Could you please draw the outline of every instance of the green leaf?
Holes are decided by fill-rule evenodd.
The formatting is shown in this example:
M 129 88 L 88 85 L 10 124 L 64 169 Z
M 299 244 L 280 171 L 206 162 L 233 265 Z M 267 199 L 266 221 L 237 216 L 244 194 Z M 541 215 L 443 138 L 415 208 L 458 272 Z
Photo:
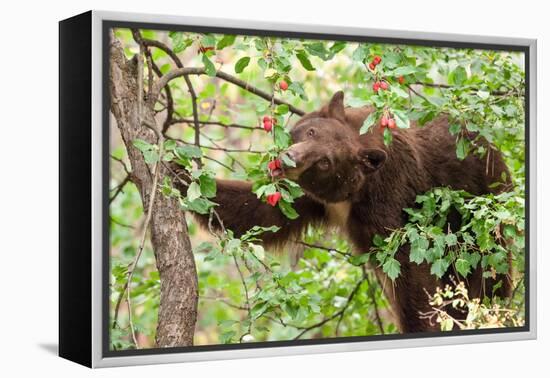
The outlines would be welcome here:
M 347 43 L 343 41 L 336 41 L 329 49 L 331 53 L 335 54 L 341 51 L 346 47 Z
M 216 69 L 214 65 L 211 60 L 210 60 L 206 54 L 202 54 L 202 61 L 204 65 L 206 73 L 208 76 L 215 77 L 216 75 Z
M 360 266 L 368 262 L 370 258 L 370 254 L 366 253 L 361 255 L 351 256 L 348 260 L 351 264 L 356 266 Z
M 227 344 L 231 343 L 236 334 L 236 332 L 231 330 L 223 333 L 219 336 L 219 340 L 221 344 Z
M 396 124 L 399 128 L 403 129 L 410 128 L 410 121 L 406 113 L 402 111 L 394 110 L 393 113 L 395 117 Z
M 448 79 L 449 83 L 458 86 L 462 86 L 467 79 L 467 73 L 464 67 L 460 66 L 458 66 L 449 74 Z
M 226 47 L 230 46 L 235 42 L 236 38 L 236 36 L 234 35 L 224 35 L 217 45 L 217 50 L 220 50 Z
M 488 91 L 484 91 L 480 90 L 478 92 L 477 90 L 477 95 L 482 99 L 487 99 L 489 97 L 490 93 Z
M 202 174 L 199 178 L 200 192 L 201 190 L 202 195 L 208 198 L 211 198 L 216 196 L 216 179 L 211 176 L 206 174 Z
M 399 261 L 398 261 L 392 257 L 388 257 L 382 267 L 384 274 L 385 272 L 392 281 L 393 281 L 399 276 L 400 272 L 400 265 Z
M 459 160 L 464 160 L 468 153 L 469 147 L 467 141 L 463 138 L 462 137 L 457 141 L 456 150 L 456 155 Z
M 142 152 L 145 152 L 151 150 L 155 148 L 155 146 L 141 139 L 135 139 L 131 142 L 134 146 L 135 147 Z
M 451 246 L 455 246 L 457 243 L 457 238 L 455 234 L 450 233 L 445 236 L 445 241 L 446 245 L 450 247 Z
M 201 196 L 201 190 L 200 186 L 196 182 L 192 182 L 189 186 L 187 192 L 187 196 L 188 200 L 192 202 Z
M 455 267 L 458 273 L 462 275 L 465 279 L 470 272 L 470 264 L 467 260 L 458 258 L 455 262 Z
M 299 50 L 296 54 L 296 56 L 304 68 L 309 71 L 314 71 L 315 69 L 312 65 L 307 55 L 304 50 Z
M 459 134 L 457 133 L 461 131 L 461 129 L 462 129 L 460 124 L 458 123 L 454 123 L 449 126 L 449 132 L 453 135 Z
M 186 207 L 191 211 L 201 214 L 208 214 L 211 208 L 217 205 L 213 202 L 205 198 L 200 197 L 202 198 L 197 198 L 196 200 L 189 202 L 186 203 Z
M 200 148 L 196 146 L 192 145 L 182 145 L 184 146 L 180 146 L 176 147 L 175 152 L 179 157 L 188 158 L 198 158 L 202 157 L 202 152 Z
M 292 167 L 296 167 L 296 163 L 285 153 L 283 153 L 280 157 L 285 166 Z
M 298 82 L 293 82 L 289 85 L 288 90 L 289 90 L 293 93 L 301 98 L 302 100 L 306 101 L 309 99 L 308 98 L 304 90 L 302 85 Z
M 359 131 L 360 135 L 365 134 L 368 130 L 369 132 L 370 127 L 374 125 L 377 118 L 378 113 L 376 112 L 372 112 L 365 120 Z
M 394 69 L 389 75 L 396 76 L 396 77 L 408 75 L 419 71 L 418 70 L 416 67 L 410 66 L 404 66 Z
M 316 56 L 326 61 L 332 58 L 334 54 L 326 50 L 325 46 L 323 42 L 312 42 L 314 43 L 309 43 L 304 45 L 305 48 L 308 53 L 314 56 Z
M 143 153 L 144 159 L 147 164 L 153 164 L 157 162 L 159 158 L 158 152 L 155 150 L 149 150 L 144 152 Z
M 429 241 L 422 236 L 412 242 L 411 247 L 409 258 L 411 262 L 415 262 L 417 264 L 421 264 L 426 257 L 426 252 L 429 247 Z
M 286 104 L 279 104 L 275 109 L 275 114 L 279 115 L 283 115 L 288 113 L 289 111 L 289 106 Z
M 177 146 L 176 141 L 172 139 L 169 139 L 164 142 L 164 150 L 166 151 L 170 151 L 174 150 Z
M 291 219 L 295 219 L 299 217 L 299 215 L 289 202 L 285 201 L 286 200 L 281 199 L 278 204 L 279 208 L 284 215 L 288 218 Z
M 393 137 L 391 132 L 389 128 L 385 128 L 384 130 L 383 137 L 384 143 L 387 147 L 388 146 L 391 144 Z
M 289 133 L 281 126 L 277 125 L 276 124 L 273 128 L 275 145 L 280 149 L 285 149 L 289 146 L 291 142 L 291 138 Z
M 439 258 L 434 261 L 432 265 L 430 270 L 431 274 L 435 275 L 439 278 L 442 278 L 449 266 L 449 264 L 447 260 L 443 258 Z
M 208 34 L 202 38 L 201 43 L 204 47 L 214 47 L 216 44 L 216 39 L 214 35 Z
M 243 71 L 248 65 L 250 61 L 250 57 L 246 56 L 238 60 L 235 65 L 235 72 L 238 74 L 243 72 Z
M 366 58 L 369 52 L 369 51 L 367 47 L 363 45 L 359 45 L 354 51 L 352 54 L 352 60 L 356 62 L 363 62 Z
M 395 93 L 398 96 L 402 98 L 408 98 L 409 96 L 409 94 L 398 86 L 396 85 L 392 85 L 390 88 L 391 92 Z

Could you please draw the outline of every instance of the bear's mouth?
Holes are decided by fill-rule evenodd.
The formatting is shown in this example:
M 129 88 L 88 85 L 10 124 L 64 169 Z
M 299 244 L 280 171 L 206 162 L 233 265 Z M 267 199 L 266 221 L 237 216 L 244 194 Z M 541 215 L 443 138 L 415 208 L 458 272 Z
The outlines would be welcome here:
M 271 171 L 271 176 L 275 179 L 279 179 L 284 177 L 284 170 L 281 168 L 276 168 Z

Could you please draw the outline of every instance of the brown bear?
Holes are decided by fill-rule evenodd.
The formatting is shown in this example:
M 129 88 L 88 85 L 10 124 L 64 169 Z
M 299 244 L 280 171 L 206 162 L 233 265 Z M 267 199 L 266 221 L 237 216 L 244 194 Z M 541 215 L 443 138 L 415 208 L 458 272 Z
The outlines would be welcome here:
M 485 161 L 472 153 L 462 161 L 456 158 L 456 138 L 449 133 L 447 116 L 442 115 L 420 128 L 413 121 L 410 129 L 392 129 L 393 140 L 389 147 L 384 145 L 381 128 L 377 125 L 361 136 L 358 131 L 366 118 L 374 109 L 370 107 L 344 108 L 343 92 L 337 92 L 326 106 L 301 118 L 291 129 L 293 144 L 285 153 L 296 163 L 296 167 L 286 167 L 276 172 L 294 180 L 303 188 L 305 195 L 296 200 L 294 206 L 300 216 L 294 220 L 288 219 L 278 209 L 260 201 L 251 190 L 251 184 L 243 181 L 217 180 L 217 194 L 213 201 L 218 203 L 217 211 L 225 227 L 240 235 L 255 225 L 281 227 L 277 233 L 264 233 L 263 240 L 266 245 L 280 244 L 296 239 L 308 224 L 337 226 L 351 242 L 357 254 L 368 251 L 375 235 L 388 235 L 390 230 L 402 227 L 409 219 L 402 209 L 414 206 L 416 196 L 436 187 L 449 187 L 479 195 L 492 192 L 491 184 L 500 180 L 507 168 L 498 152 L 494 157 L 494 167 L 487 172 Z M 430 266 L 425 263 L 419 265 L 409 260 L 409 246 L 404 246 L 394 255 L 401 265 L 401 273 L 393 285 L 385 284 L 386 294 L 394 311 L 401 332 L 415 332 L 436 330 L 438 326 L 419 315 L 430 310 L 427 294 L 451 281 L 450 273 L 440 280 L 430 273 Z M 497 294 L 504 297 L 510 294 L 509 277 L 497 276 L 495 280 L 483 278 L 479 267 L 468 279 L 467 286 L 473 298 L 492 292 L 492 286 L 501 279 L 503 283 Z M 374 268 L 380 281 L 389 281 L 379 266 Z M 198 216 L 199 221 L 206 227 L 208 216 Z M 458 226 L 450 220 L 452 229 Z

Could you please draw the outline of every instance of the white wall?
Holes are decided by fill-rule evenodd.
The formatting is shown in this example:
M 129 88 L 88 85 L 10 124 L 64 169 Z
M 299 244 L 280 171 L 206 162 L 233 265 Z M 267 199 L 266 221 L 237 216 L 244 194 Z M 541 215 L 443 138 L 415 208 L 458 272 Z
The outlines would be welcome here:
M 548 245 L 547 239 L 539 238 L 538 252 L 539 260 L 539 341 L 423 348 L 247 360 L 111 369 L 92 372 L 55 356 L 52 351 L 57 341 L 57 21 L 89 9 L 95 9 L 294 22 L 395 29 L 537 38 L 539 42 L 539 168 L 539 237 L 544 232 L 543 213 L 548 210 L 543 188 L 548 188 L 548 176 L 542 176 L 549 162 L 548 107 L 548 77 L 541 69 L 550 61 L 546 47 L 550 37 L 548 11 L 543 9 L 545 1 L 410 1 L 307 1 L 169 0 L 74 1 L 61 6 L 56 1 L 32 1 L 17 0 L 3 2 L 1 11 L 0 80 L 1 111 L 0 120 L 1 134 L 0 151 L 2 171 L 0 203 L 1 234 L 0 299 L 0 375 L 7 377 L 35 374 L 77 376 L 119 376 L 123 374 L 133 377 L 194 376 L 240 377 L 371 376 L 442 377 L 491 375 L 496 377 L 517 376 L 548 366 L 549 335 L 548 318 L 548 278 L 544 247 Z

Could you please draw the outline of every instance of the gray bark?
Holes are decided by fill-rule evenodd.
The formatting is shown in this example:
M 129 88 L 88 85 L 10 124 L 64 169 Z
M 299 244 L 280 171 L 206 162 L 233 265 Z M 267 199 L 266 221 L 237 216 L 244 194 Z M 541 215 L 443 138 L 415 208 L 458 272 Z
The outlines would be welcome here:
M 156 336 L 157 347 L 192 346 L 197 313 L 198 297 L 198 283 L 195 263 L 184 213 L 175 199 L 167 198 L 157 192 L 152 209 L 150 228 L 150 234 L 161 282 L 160 303 Z M 138 188 L 141 196 L 143 207 L 146 212 L 152 191 L 153 176 L 140 151 L 131 144 L 136 137 L 152 144 L 156 143 L 156 135 L 148 128 L 140 124 L 138 93 L 142 87 L 139 83 L 138 66 L 135 60 L 126 60 L 120 43 L 111 33 L 110 58 L 110 79 L 111 111 L 115 118 L 127 150 L 132 169 L 132 179 Z M 154 120 L 152 105 L 142 100 L 142 117 L 148 120 Z M 160 178 L 167 174 L 161 165 Z

